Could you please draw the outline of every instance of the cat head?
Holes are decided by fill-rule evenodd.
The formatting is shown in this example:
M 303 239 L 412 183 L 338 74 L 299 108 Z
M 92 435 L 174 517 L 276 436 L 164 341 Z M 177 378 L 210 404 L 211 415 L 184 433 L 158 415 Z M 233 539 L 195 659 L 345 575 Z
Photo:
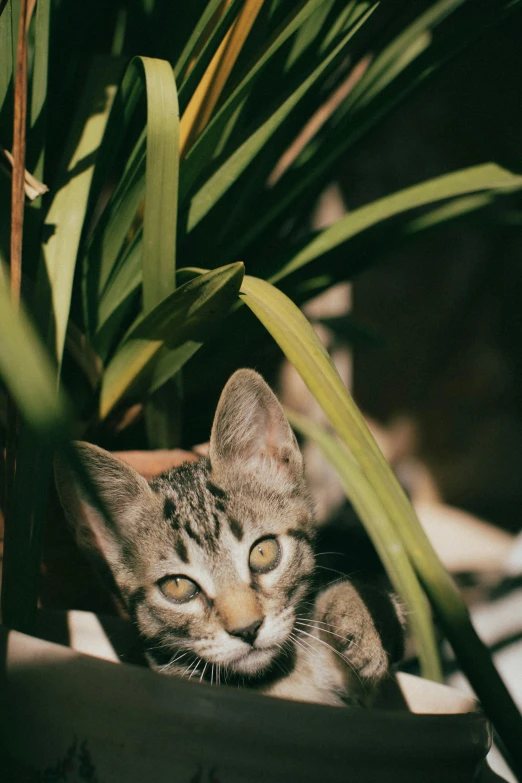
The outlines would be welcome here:
M 57 459 L 56 476 L 59 494 L 80 545 L 111 580 L 141 633 L 152 665 L 174 674 L 186 670 L 206 678 L 216 666 L 231 675 L 260 677 L 285 652 L 294 626 L 296 611 L 308 592 L 314 565 L 312 545 L 314 526 L 312 505 L 304 481 L 302 456 L 281 406 L 263 379 L 252 370 L 240 370 L 233 375 L 222 392 L 211 431 L 209 460 L 185 464 L 154 479 L 150 484 L 130 467 L 106 451 L 88 444 L 78 444 L 81 457 L 111 516 L 106 519 L 86 497 L 67 464 Z

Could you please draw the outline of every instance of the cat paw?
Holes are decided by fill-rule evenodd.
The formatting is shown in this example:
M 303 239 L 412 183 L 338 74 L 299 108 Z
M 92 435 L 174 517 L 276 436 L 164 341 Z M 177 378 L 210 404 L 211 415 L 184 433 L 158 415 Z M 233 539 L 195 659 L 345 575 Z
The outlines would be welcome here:
M 332 586 L 319 595 L 316 601 L 316 610 L 315 619 L 321 640 L 335 649 L 357 675 L 366 681 L 377 683 L 385 677 L 389 670 L 389 659 L 369 609 L 352 583 L 345 581 Z

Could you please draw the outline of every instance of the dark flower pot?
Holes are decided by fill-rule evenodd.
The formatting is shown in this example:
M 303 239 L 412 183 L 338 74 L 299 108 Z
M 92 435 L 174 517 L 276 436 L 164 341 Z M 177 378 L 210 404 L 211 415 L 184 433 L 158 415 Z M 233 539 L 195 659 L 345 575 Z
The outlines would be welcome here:
M 490 771 L 484 760 L 491 743 L 491 728 L 473 700 L 452 689 L 407 675 L 398 675 L 398 686 L 391 683 L 387 699 L 377 709 L 340 709 L 264 697 L 251 692 L 178 680 L 132 665 L 114 663 L 132 647 L 132 629 L 121 620 L 99 618 L 89 613 L 73 612 L 44 617 L 45 633 L 49 638 L 67 630 L 76 649 L 0 628 L 1 699 L 0 704 L 0 741 L 2 749 L 3 780 L 13 783 L 59 782 L 128 783 L 290 783 L 375 783 L 380 780 L 389 783 L 472 783 L 501 780 Z M 114 659 L 110 661 L 84 654 L 77 649 Z

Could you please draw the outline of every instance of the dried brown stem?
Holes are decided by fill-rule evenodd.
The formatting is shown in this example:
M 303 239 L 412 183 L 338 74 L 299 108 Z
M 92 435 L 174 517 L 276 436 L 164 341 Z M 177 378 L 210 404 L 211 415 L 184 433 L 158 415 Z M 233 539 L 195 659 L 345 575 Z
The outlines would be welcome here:
M 11 281 L 11 294 L 14 306 L 18 306 L 20 296 L 22 269 L 22 245 L 25 195 L 25 146 L 27 103 L 27 31 L 32 13 L 35 6 L 34 0 L 21 0 L 16 59 L 14 97 L 13 150 L 13 161 L 11 215 L 10 259 Z
M 328 99 L 312 116 L 300 133 L 281 157 L 268 178 L 268 185 L 273 186 L 289 168 L 306 146 L 319 131 L 364 75 L 371 61 L 371 56 L 367 55 L 357 63 L 348 76 L 332 94 Z

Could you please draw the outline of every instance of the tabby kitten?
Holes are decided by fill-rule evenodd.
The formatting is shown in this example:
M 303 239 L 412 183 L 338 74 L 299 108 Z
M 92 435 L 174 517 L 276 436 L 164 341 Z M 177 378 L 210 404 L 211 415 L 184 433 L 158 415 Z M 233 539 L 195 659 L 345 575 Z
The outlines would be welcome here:
M 237 683 L 276 696 L 333 705 L 366 702 L 387 672 L 402 643 L 400 623 L 391 598 L 369 591 L 372 614 L 351 581 L 338 581 L 318 593 L 314 592 L 314 507 L 305 484 L 300 449 L 278 401 L 263 379 L 252 370 L 240 370 L 233 375 L 222 392 L 211 432 L 209 460 L 186 463 L 152 480 L 150 484 L 131 468 L 101 448 L 79 443 L 82 459 L 111 514 L 109 521 L 87 500 L 68 466 L 56 460 L 57 489 L 78 541 L 101 572 L 108 576 L 138 629 L 151 667 L 163 673 L 218 683 Z

